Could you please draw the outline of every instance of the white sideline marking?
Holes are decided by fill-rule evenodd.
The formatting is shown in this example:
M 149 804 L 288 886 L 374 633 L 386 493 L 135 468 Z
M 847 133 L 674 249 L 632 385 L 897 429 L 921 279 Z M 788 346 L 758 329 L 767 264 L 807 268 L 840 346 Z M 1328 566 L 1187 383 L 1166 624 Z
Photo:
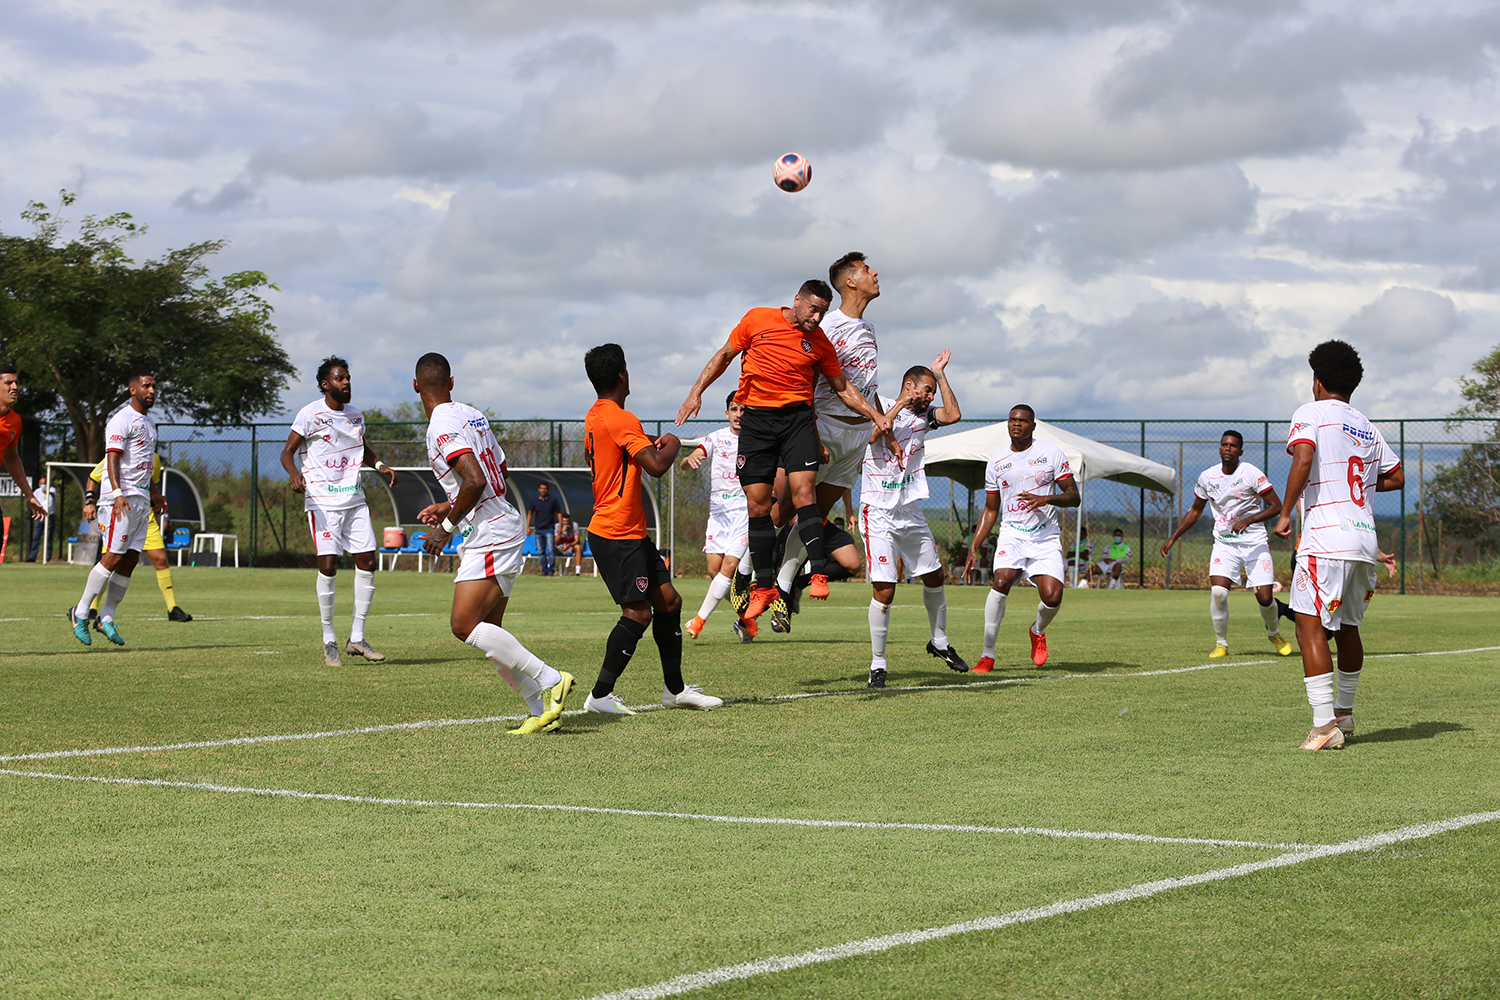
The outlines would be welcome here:
M 1030 827 L 991 827 L 974 825 L 876 822 L 716 815 L 553 804 L 425 800 L 375 797 L 281 789 L 221 785 L 215 783 L 73 775 L 0 769 L 0 775 L 116 785 L 170 788 L 312 800 L 407 807 L 438 807 L 580 813 L 688 820 L 729 824 L 763 825 L 988 834 L 1040 835 L 1059 839 L 1080 839 L 1285 850 L 1312 850 L 1313 846 L 1293 843 L 1272 844 L 1222 839 L 1165 837 L 1130 833 L 1062 830 Z
M 98 748 L 0 755 L 0 762 L 151 752 L 282 742 L 428 728 L 521 721 L 528 716 L 515 714 L 463 719 L 442 719 L 303 733 L 245 737 L 169 744 Z M 907 685 L 886 689 L 893 692 L 939 692 L 980 687 L 1079 679 L 1124 678 L 1171 675 L 1236 666 L 1260 665 L 1281 662 L 1276 659 L 1208 663 L 1189 667 L 1125 673 L 1066 674 L 1053 677 L 1032 676 L 932 685 Z M 806 692 L 725 699 L 727 703 L 750 703 L 861 695 L 870 696 L 869 689 L 858 688 L 816 692 Z M 1451 655 L 1500 650 L 1500 645 L 1472 649 L 1392 654 L 1367 654 L 1365 659 Z M 657 702 L 628 707 L 638 713 L 662 710 Z M 564 716 L 584 715 L 584 710 L 569 710 Z
M 1169 890 L 1234 878 L 1264 870 L 1299 864 L 1310 860 L 1375 849 L 1400 842 L 1423 838 L 1500 819 L 1499 810 L 1400 828 L 1336 844 L 1295 851 L 1267 859 L 1182 877 L 1159 880 L 1112 891 L 939 927 L 868 938 L 791 955 L 778 956 L 682 975 L 647 986 L 619 990 L 596 996 L 591 1000 L 655 1000 L 733 981 L 886 950 L 972 932 L 991 930 L 1152 896 Z

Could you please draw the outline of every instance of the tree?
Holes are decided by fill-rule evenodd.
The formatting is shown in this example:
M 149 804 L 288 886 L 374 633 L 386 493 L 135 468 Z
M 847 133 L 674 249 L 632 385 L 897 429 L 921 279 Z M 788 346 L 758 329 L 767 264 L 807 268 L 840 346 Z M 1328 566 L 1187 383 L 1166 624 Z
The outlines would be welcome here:
M 42 202 L 30 202 L 21 216 L 35 229 L 29 238 L 0 233 L 0 355 L 9 356 L 36 390 L 33 406 L 48 401 L 73 424 L 80 459 L 96 462 L 103 455 L 106 420 L 126 401 L 129 373 L 137 369 L 155 372 L 162 413 L 212 425 L 233 424 L 280 409 L 280 397 L 295 369 L 275 337 L 270 306 L 258 292 L 276 287 L 263 272 L 244 271 L 213 278 L 205 261 L 228 245 L 224 240 L 204 241 L 139 264 L 126 255 L 123 244 L 147 231 L 123 211 L 102 219 L 86 215 L 72 240 L 63 240 L 64 219 Z M 76 196 L 63 190 L 58 211 L 73 203 Z
M 1474 540 L 1482 549 L 1500 546 L 1500 422 L 1490 427 L 1489 440 L 1468 445 L 1453 463 L 1439 467 L 1425 488 L 1445 529 L 1460 537 Z M 1456 419 L 1500 417 L 1500 345 L 1473 365 L 1474 377 L 1462 377 L 1459 384 L 1466 403 L 1451 416 Z

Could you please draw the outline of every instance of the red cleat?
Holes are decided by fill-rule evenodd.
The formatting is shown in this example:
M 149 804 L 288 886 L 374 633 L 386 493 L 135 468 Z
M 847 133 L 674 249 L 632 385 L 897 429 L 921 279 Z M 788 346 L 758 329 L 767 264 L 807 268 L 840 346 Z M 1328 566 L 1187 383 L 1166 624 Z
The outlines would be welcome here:
M 1029 629 L 1032 651 L 1031 658 L 1033 663 L 1039 667 L 1046 663 L 1048 656 L 1048 650 L 1045 636 Z
M 698 638 L 706 623 L 702 617 L 696 616 L 685 626 L 685 631 L 694 639 Z
M 973 673 L 988 673 L 993 670 L 995 662 L 993 657 L 987 656 L 983 656 L 971 668 Z
M 815 574 L 811 576 L 808 592 L 813 599 L 826 600 L 829 596 L 829 589 L 827 576 L 823 574 Z
M 766 588 L 756 587 L 751 590 L 749 602 L 740 619 L 749 621 L 757 618 L 769 608 L 780 594 L 776 586 Z
M 758 622 L 754 619 L 750 619 L 742 622 L 746 633 L 752 640 L 758 635 Z

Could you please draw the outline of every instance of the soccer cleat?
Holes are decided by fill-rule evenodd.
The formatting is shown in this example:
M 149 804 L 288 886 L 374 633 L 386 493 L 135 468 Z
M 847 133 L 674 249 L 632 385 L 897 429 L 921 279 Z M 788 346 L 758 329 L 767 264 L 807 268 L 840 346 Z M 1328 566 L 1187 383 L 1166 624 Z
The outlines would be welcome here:
M 972 672 L 978 674 L 986 674 L 992 672 L 995 662 L 993 657 L 989 656 L 983 656 L 972 666 Z
M 75 636 L 84 646 L 91 646 L 92 641 L 89 631 L 89 619 L 78 620 L 76 616 L 76 606 L 69 606 L 67 614 Z
M 688 685 L 680 692 L 675 694 L 664 688 L 662 699 L 662 706 L 669 708 L 675 708 L 709 710 L 720 707 L 724 704 L 722 699 L 703 693 L 697 685 Z
M 787 595 L 778 588 L 776 600 L 770 605 L 770 609 L 772 617 L 772 630 L 778 633 L 789 634 L 791 630 L 789 610 Z
M 887 670 L 882 668 L 871 668 L 867 682 L 867 688 L 872 689 L 886 689 Z
M 1032 650 L 1031 655 L 1032 662 L 1039 667 L 1047 663 L 1048 651 L 1045 635 L 1036 633 L 1033 629 L 1029 629 Z
M 1281 656 L 1288 656 L 1293 652 L 1293 648 L 1291 644 L 1284 639 L 1278 631 L 1267 636 L 1269 640 Z
M 338 667 L 342 666 L 342 661 L 336 641 L 329 641 L 324 644 L 325 665 L 332 667 Z
M 174 606 L 168 613 L 167 617 L 169 621 L 180 622 L 189 622 L 193 620 L 191 615 L 182 610 L 179 606 Z
M 371 662 L 380 662 L 386 659 L 385 655 L 375 650 L 363 639 L 356 641 L 351 639 L 346 646 L 344 652 L 356 656 L 360 656 Z
M 752 589 L 747 607 L 741 615 L 742 620 L 749 620 L 756 619 L 781 596 L 778 587 L 773 586 L 764 588 L 756 587 Z
M 934 642 L 929 641 L 925 650 L 931 655 L 943 660 L 951 670 L 961 673 L 968 672 L 970 668 L 966 661 L 959 655 L 951 644 L 947 648 L 940 650 L 936 647 Z
M 546 731 L 548 724 L 542 716 L 529 716 L 520 726 L 506 732 L 512 735 L 530 735 Z
M 754 641 L 757 624 L 754 620 L 747 622 L 742 621 L 736 618 L 732 623 L 732 632 L 742 644 L 750 643 Z
M 731 574 L 731 588 L 728 596 L 731 608 L 738 615 L 743 615 L 750 599 L 750 575 L 737 573 Z M 741 587 L 741 581 L 745 582 L 746 586 Z
M 800 575 L 794 580 L 792 590 L 787 599 L 789 612 L 794 615 L 800 614 L 800 604 L 802 592 L 810 585 L 811 573 Z
M 699 616 L 695 616 L 687 624 L 685 630 L 692 639 L 697 639 L 702 631 L 706 624 L 705 620 Z
M 561 671 L 559 683 L 543 691 L 544 699 L 544 712 L 540 716 L 549 727 L 559 720 L 565 709 L 565 702 L 577 680 L 573 675 L 565 671 Z
M 1354 723 L 1352 715 L 1352 709 L 1346 710 L 1341 710 L 1336 708 L 1335 711 L 1343 713 L 1336 718 L 1335 722 L 1341 732 L 1346 736 L 1352 735 L 1354 731 Z
M 829 589 L 827 576 L 823 574 L 813 574 L 810 581 L 808 591 L 809 596 L 815 599 L 822 600 L 826 600 L 829 596 Z
M 631 716 L 637 713 L 628 708 L 617 694 L 612 692 L 604 697 L 597 698 L 590 693 L 585 702 L 585 711 L 597 714 Z
M 1310 750 L 1335 749 L 1344 746 L 1345 738 L 1337 719 L 1324 726 L 1312 729 L 1299 749 Z
M 122 646 L 125 645 L 125 641 L 119 632 L 113 621 L 101 621 L 98 627 L 100 632 L 113 644 Z
M 1209 658 L 1218 658 L 1227 657 L 1229 653 L 1227 645 L 1217 643 L 1213 650 L 1209 655 Z

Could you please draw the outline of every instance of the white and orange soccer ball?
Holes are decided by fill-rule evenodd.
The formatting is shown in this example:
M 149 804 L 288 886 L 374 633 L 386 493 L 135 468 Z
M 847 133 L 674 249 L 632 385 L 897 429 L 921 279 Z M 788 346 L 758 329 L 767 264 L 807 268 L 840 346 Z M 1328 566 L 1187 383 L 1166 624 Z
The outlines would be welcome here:
M 801 191 L 810 183 L 812 175 L 812 166 L 808 159 L 796 152 L 788 152 L 777 159 L 773 168 L 773 179 L 778 187 L 790 193 Z

